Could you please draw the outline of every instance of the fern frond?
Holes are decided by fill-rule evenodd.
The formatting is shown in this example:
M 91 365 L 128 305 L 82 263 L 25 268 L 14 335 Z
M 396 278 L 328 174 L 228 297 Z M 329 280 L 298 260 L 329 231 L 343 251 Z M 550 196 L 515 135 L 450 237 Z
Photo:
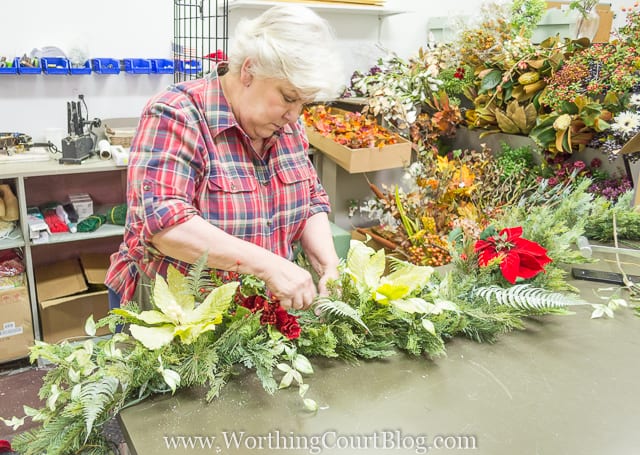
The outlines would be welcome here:
M 85 419 L 86 431 L 85 443 L 89 437 L 94 423 L 102 412 L 108 409 L 110 404 L 113 400 L 119 386 L 119 382 L 117 378 L 111 376 L 107 376 L 96 382 L 90 382 L 84 385 L 80 394 L 80 400 L 82 404 L 83 414 Z
M 208 254 L 206 253 L 201 256 L 198 259 L 189 269 L 186 279 L 188 286 L 188 292 L 194 295 L 198 295 L 200 289 L 205 288 L 212 287 L 213 283 L 209 274 L 207 263 Z
M 346 303 L 341 301 L 334 301 L 327 298 L 318 298 L 314 308 L 321 313 L 327 313 L 349 318 L 356 322 L 368 332 L 370 332 L 369 328 L 366 325 L 361 318 L 357 310 Z
M 495 285 L 479 288 L 474 291 L 474 294 L 482 298 L 489 304 L 505 305 L 524 310 L 536 310 L 548 308 L 560 308 L 570 305 L 585 304 L 588 303 L 574 296 L 557 292 L 553 292 L 541 288 L 533 287 L 529 284 L 523 284 L 514 286 L 507 288 L 503 288 Z

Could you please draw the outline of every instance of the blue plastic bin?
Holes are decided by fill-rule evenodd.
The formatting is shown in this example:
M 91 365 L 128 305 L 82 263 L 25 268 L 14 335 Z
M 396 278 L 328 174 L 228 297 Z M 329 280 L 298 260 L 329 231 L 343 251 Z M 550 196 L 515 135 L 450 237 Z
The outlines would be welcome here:
M 18 62 L 18 74 L 40 74 L 42 71 L 41 65 L 38 65 L 34 67 L 25 66 Z
M 75 75 L 86 75 L 91 73 L 91 68 L 90 63 L 88 60 L 80 67 L 73 67 L 71 63 L 70 62 L 69 68 L 70 74 Z
M 91 60 L 91 67 L 94 72 L 100 74 L 120 74 L 120 64 L 118 60 L 110 58 L 95 58 Z
M 151 59 L 151 69 L 152 73 L 163 74 L 173 74 L 175 66 L 173 61 L 168 59 Z
M 60 57 L 41 57 L 41 63 L 42 71 L 46 74 L 69 74 L 69 63 L 68 59 Z
M 0 74 L 17 74 L 19 62 L 19 58 L 15 58 L 9 63 L 11 63 L 11 67 L 1 67 L 0 70 Z
M 123 60 L 124 64 L 124 71 L 128 73 L 137 74 L 147 74 L 151 73 L 151 60 L 147 59 L 128 58 Z
M 194 74 L 202 71 L 202 63 L 197 60 L 189 60 L 185 61 L 183 60 L 179 60 L 175 63 L 177 63 L 177 71 L 187 74 Z

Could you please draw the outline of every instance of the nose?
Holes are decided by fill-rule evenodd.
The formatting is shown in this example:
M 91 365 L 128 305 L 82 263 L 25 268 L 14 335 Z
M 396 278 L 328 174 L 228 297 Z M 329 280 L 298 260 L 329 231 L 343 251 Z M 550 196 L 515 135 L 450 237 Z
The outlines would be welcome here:
M 289 107 L 285 112 L 283 116 L 287 123 L 291 123 L 297 121 L 301 114 L 305 103 L 299 102 L 293 103 Z

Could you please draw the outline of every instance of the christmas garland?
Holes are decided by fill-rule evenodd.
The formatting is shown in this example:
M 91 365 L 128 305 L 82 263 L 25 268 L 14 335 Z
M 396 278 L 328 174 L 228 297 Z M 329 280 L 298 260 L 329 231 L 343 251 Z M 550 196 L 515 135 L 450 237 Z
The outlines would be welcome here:
M 37 454 L 110 453 L 110 443 L 101 432 L 104 425 L 123 409 L 158 393 L 173 393 L 179 388 L 205 386 L 208 401 L 218 396 L 239 367 L 253 369 L 268 394 L 295 384 L 307 413 L 318 410 L 305 379 L 313 372 L 313 357 L 337 358 L 350 362 L 388 357 L 402 350 L 417 357 L 444 355 L 446 340 L 459 335 L 481 342 L 491 342 L 508 331 L 524 328 L 523 317 L 567 313 L 566 304 L 582 303 L 573 293 L 559 292 L 570 290 L 562 264 L 585 261 L 568 245 L 584 233 L 584 206 L 588 182 L 567 192 L 549 196 L 539 208 L 524 203 L 474 239 L 459 232 L 451 240 L 452 267 L 446 272 L 401 261 L 354 240 L 337 281 L 331 283 L 329 295 L 318 299 L 313 311 L 286 311 L 270 298 L 262 282 L 252 276 L 227 276 L 224 280 L 208 271 L 203 257 L 186 276 L 171 268 L 166 278 L 158 276 L 153 285 L 154 310 L 142 311 L 133 303 L 96 322 L 89 318 L 86 327 L 88 336 L 84 342 L 52 344 L 37 341 L 31 352 L 31 360 L 42 359 L 54 365 L 45 376 L 39 396 L 47 402 L 42 409 L 24 408 L 26 417 L 1 420 L 17 429 L 29 417 L 41 426 L 14 437 L 13 448 L 23 455 Z M 113 335 L 107 339 L 92 338 L 98 327 L 109 326 Z M 127 327 L 126 333 L 115 331 L 120 324 Z

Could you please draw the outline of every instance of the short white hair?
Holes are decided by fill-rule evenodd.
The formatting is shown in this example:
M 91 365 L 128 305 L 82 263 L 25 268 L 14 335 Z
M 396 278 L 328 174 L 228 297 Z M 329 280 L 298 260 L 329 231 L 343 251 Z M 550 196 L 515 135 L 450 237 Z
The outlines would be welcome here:
M 341 62 L 333 32 L 328 22 L 306 7 L 295 5 L 284 5 L 270 8 L 255 19 L 242 19 L 238 24 L 231 41 L 228 64 L 230 72 L 239 73 L 243 62 L 248 58 L 252 61 L 250 72 L 255 76 L 288 80 L 304 98 L 315 100 L 336 98 L 344 87 L 344 77 Z

